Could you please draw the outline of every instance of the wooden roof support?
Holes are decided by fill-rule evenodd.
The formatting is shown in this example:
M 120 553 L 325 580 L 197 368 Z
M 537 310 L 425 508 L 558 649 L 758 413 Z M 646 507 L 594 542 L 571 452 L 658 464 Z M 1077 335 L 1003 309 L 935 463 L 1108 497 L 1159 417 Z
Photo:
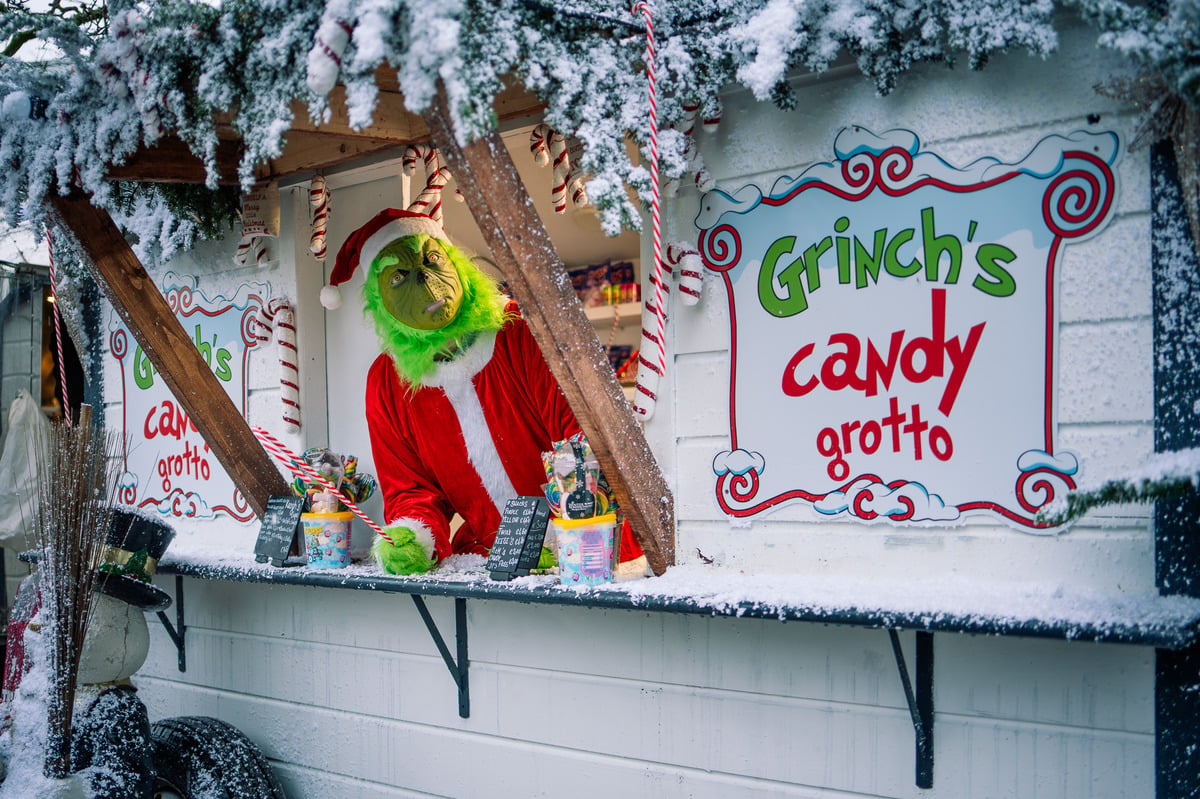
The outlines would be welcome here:
M 50 199 L 61 227 L 73 234 L 97 282 L 190 419 L 249 504 L 261 518 L 271 495 L 291 495 L 290 487 L 235 406 L 109 215 L 91 204 L 81 193 L 64 197 L 55 195 Z
M 674 561 L 674 514 L 672 494 L 609 364 L 595 330 L 585 314 L 551 240 L 524 187 L 502 139 L 495 132 L 460 148 L 451 129 L 449 107 L 443 90 L 437 99 L 425 117 L 434 139 L 450 167 L 499 268 L 514 293 L 529 327 L 567 398 L 655 574 L 662 574 Z

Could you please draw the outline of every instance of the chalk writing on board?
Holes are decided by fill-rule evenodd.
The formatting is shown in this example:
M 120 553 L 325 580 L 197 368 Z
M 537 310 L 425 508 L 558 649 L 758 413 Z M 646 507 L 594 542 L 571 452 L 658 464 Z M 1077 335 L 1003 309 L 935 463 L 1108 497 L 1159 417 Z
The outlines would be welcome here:
M 293 547 L 298 529 L 300 515 L 303 509 L 304 498 L 289 496 L 273 496 L 268 499 L 267 507 L 264 512 L 255 549 L 256 562 L 269 562 L 276 566 L 282 566 Z
M 537 565 L 549 518 L 549 509 L 544 497 L 517 497 L 507 501 L 502 513 L 501 522 L 486 565 L 492 578 L 498 580 L 510 580 L 515 577 L 527 575 Z

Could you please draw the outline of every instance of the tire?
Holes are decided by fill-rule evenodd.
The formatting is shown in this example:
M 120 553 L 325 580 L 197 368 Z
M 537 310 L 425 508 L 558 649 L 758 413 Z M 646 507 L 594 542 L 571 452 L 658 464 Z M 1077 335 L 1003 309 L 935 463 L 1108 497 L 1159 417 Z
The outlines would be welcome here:
M 286 799 L 283 789 L 261 750 L 236 728 L 215 718 L 198 716 L 166 718 L 151 725 L 157 775 L 154 797 L 160 799 Z

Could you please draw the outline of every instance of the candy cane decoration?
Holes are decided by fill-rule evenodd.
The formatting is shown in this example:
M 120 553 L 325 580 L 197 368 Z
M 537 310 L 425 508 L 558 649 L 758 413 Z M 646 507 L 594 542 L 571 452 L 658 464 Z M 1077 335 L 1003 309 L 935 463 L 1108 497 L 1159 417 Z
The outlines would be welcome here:
M 287 433 L 299 432 L 301 421 L 299 398 L 298 356 L 294 312 L 288 300 L 284 298 L 274 298 L 261 308 L 256 319 L 255 338 L 263 343 L 270 340 L 272 329 L 279 353 L 282 418 Z
M 139 60 L 137 47 L 145 28 L 144 17 L 134 9 L 127 9 L 114 15 L 110 23 L 111 39 L 102 46 L 98 57 L 95 75 L 100 83 L 121 99 L 131 95 L 141 115 L 143 125 L 152 140 L 165 132 L 157 106 L 166 106 L 166 93 L 161 91 L 151 97 L 148 91 L 152 79 L 143 61 Z
M 336 83 L 342 64 L 342 57 L 352 32 L 351 26 L 345 21 L 336 17 L 326 9 L 317 32 L 314 43 L 307 57 L 306 82 L 310 90 L 321 96 L 328 95 Z
M 449 169 L 442 165 L 440 151 L 431 144 L 408 145 L 402 158 L 402 169 L 405 175 L 413 175 L 418 161 L 423 161 L 426 174 L 426 184 L 415 200 L 411 202 L 406 210 L 425 214 L 440 223 L 442 219 L 442 195 L 445 187 L 453 176 Z M 455 189 L 455 199 L 460 202 L 465 200 L 460 191 Z
M 681 242 L 668 243 L 666 251 L 667 261 L 673 272 L 677 271 L 678 277 L 678 287 L 682 304 L 686 306 L 694 306 L 699 302 L 703 286 L 703 264 L 698 250 L 694 247 Z
M 643 340 L 649 338 L 656 344 L 657 356 L 656 362 L 647 361 L 645 348 L 640 356 L 634 410 L 648 420 L 654 413 L 658 383 L 665 371 L 665 296 L 662 275 L 664 269 L 661 240 L 659 193 L 657 101 L 656 94 L 656 61 L 651 8 L 647 2 L 637 2 L 631 12 L 644 14 L 647 32 L 647 63 L 652 204 L 653 250 L 654 265 L 651 281 L 655 289 L 653 300 L 645 305 L 643 312 Z
M 686 164 L 685 173 L 693 174 L 693 181 L 697 189 L 703 192 L 710 190 L 715 184 L 711 174 L 705 166 L 699 154 L 699 150 L 695 137 L 696 120 L 700 109 L 699 103 L 684 104 L 684 118 L 680 131 L 685 137 L 686 141 L 685 158 Z M 675 196 L 678 192 L 681 183 L 680 179 L 671 179 L 665 187 L 669 196 Z M 705 129 L 711 129 L 707 119 L 705 123 Z M 711 127 L 715 128 L 715 121 Z M 719 115 L 715 118 L 719 121 Z
M 339 492 L 337 487 L 306 463 L 298 456 L 264 429 L 257 427 L 251 427 L 252 432 L 263 446 L 265 450 L 286 466 L 294 475 L 303 477 L 310 481 L 319 483 L 338 495 L 341 502 L 361 519 L 377 534 L 390 544 L 394 544 L 393 540 L 385 534 L 381 527 L 366 515 L 356 504 Z
M 310 223 L 312 230 L 309 246 L 310 253 L 319 261 L 325 261 L 327 256 L 327 243 L 326 238 L 330 197 L 325 178 L 319 174 L 311 179 L 309 190 Z
M 243 267 L 252 262 L 259 268 L 266 268 L 270 263 L 264 236 L 243 236 L 240 240 L 234 255 L 234 262 L 238 267 Z
M 567 195 L 570 194 L 572 202 L 577 206 L 586 206 L 588 202 L 583 176 L 578 167 L 582 152 L 582 145 L 575 139 L 568 140 L 566 136 L 543 122 L 534 127 L 530 135 L 530 150 L 536 164 L 542 166 L 553 163 L 552 199 L 555 213 L 560 214 L 565 213 Z
M 59 383 L 62 395 L 64 418 L 68 426 L 73 425 L 70 402 L 68 395 L 64 356 L 63 339 L 61 328 L 61 313 L 58 300 L 56 270 L 52 239 L 49 226 L 46 226 L 45 231 L 49 258 L 50 282 L 50 288 L 53 301 L 53 318 L 56 348 L 59 370 Z

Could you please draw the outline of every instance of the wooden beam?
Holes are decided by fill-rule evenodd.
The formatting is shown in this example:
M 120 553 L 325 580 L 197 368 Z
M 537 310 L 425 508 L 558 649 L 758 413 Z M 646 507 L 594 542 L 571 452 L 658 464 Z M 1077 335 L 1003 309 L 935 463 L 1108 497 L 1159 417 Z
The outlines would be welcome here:
M 448 163 L 502 274 L 509 284 L 554 376 L 561 386 L 655 574 L 662 574 L 674 561 L 674 500 L 641 428 L 618 383 L 597 336 L 576 295 L 562 263 L 520 179 L 502 138 L 494 132 L 461 148 L 452 133 L 450 109 L 443 90 L 425 117 L 436 143 Z
M 152 147 L 142 147 L 123 163 L 109 167 L 107 179 L 156 183 L 182 183 L 203 184 L 207 177 L 203 161 L 192 153 L 183 141 L 175 137 L 164 137 Z M 219 185 L 237 185 L 239 181 L 237 172 L 243 151 L 241 140 L 221 140 L 217 145 L 216 162 Z
M 66 196 L 52 195 L 51 202 L 61 228 L 72 233 L 100 287 L 186 413 L 255 513 L 261 517 L 271 495 L 291 495 L 290 487 L 235 406 L 108 214 L 92 205 L 81 193 Z

